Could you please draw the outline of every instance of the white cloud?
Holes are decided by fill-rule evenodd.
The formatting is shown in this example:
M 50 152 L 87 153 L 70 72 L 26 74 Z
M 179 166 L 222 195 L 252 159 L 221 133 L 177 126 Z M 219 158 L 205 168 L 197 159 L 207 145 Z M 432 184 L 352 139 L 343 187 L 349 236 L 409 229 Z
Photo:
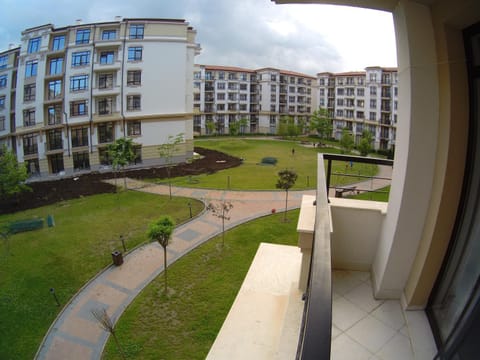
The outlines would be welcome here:
M 19 43 L 22 30 L 47 23 L 52 23 L 57 27 L 73 24 L 79 17 L 85 22 L 92 22 L 113 20 L 116 15 L 128 18 L 135 17 L 184 18 L 197 30 L 197 40 L 204 51 L 197 58 L 197 63 L 227 65 L 256 68 L 269 66 L 312 74 L 323 71 L 339 71 L 360 70 L 369 65 L 396 66 L 396 59 L 392 15 L 378 11 L 325 5 L 277 5 L 269 0 L 109 0 L 60 1 L 56 0 L 0 0 L 0 8 L 8 10 L 1 15 L 0 28 L 0 49 L 7 49 L 10 42 Z

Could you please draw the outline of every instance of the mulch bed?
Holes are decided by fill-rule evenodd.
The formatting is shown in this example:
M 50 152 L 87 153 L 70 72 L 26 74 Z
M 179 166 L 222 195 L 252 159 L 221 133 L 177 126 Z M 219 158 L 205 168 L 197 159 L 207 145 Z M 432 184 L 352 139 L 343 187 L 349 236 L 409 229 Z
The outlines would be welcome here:
M 92 195 L 104 193 L 114 193 L 116 188 L 112 185 L 104 182 L 102 180 L 114 178 L 113 172 L 93 172 L 82 176 L 46 181 L 41 181 L 29 183 L 33 191 L 20 194 L 16 199 L 6 200 L 0 200 L 0 214 L 5 214 L 52 204 L 61 201 Z M 195 175 L 206 173 L 213 173 L 217 171 L 238 166 L 242 163 L 241 159 L 213 150 L 196 147 L 194 151 L 202 155 L 204 157 L 194 161 L 190 164 L 184 163 L 176 166 L 172 168 L 171 175 L 173 177 Z M 127 177 L 136 179 L 159 178 L 167 178 L 166 167 L 154 167 L 152 168 L 146 168 L 130 170 L 126 171 Z

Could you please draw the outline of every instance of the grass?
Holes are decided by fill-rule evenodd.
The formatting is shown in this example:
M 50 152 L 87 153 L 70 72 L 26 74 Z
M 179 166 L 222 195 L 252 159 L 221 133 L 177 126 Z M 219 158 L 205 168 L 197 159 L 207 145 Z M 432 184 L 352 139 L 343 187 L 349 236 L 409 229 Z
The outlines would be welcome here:
M 49 289 L 54 287 L 62 306 L 75 294 L 77 290 L 103 268 L 112 262 L 111 254 L 112 250 L 123 250 L 119 239 L 120 235 L 124 235 L 128 250 L 146 241 L 145 231 L 149 222 L 164 214 L 170 214 L 178 224 L 189 218 L 188 202 L 192 202 L 192 212 L 197 213 L 203 209 L 203 203 L 185 198 L 170 199 L 156 195 L 129 191 L 118 194 L 105 194 L 86 197 L 13 214 L 0 216 L 0 225 L 11 221 L 36 217 L 45 219 L 49 213 L 54 216 L 56 226 L 51 228 L 46 227 L 40 230 L 12 235 L 7 243 L 3 240 L 0 246 L 0 359 L 32 359 L 44 335 L 62 307 L 57 307 Z
M 258 219 L 232 229 L 226 233 L 225 248 L 221 247 L 221 236 L 216 237 L 191 252 L 170 266 L 168 271 L 169 293 L 167 297 L 163 291 L 163 275 L 158 276 L 134 301 L 127 309 L 117 324 L 116 333 L 129 358 L 142 359 L 204 359 L 215 339 L 247 273 L 260 242 L 295 245 L 297 238 L 296 227 L 299 210 L 288 212 L 290 221 L 286 223 L 282 222 L 283 214 L 277 214 Z M 110 337 L 103 355 L 103 359 L 118 359 L 119 355 L 112 339 Z
M 278 177 L 278 171 L 285 169 L 292 169 L 297 172 L 298 178 L 292 190 L 312 189 L 316 187 L 317 175 L 317 156 L 318 152 L 340 153 L 337 148 L 316 148 L 303 146 L 297 142 L 257 139 L 229 138 L 222 137 L 217 139 L 203 139 L 194 141 L 196 146 L 217 150 L 240 158 L 244 160 L 241 166 L 211 174 L 206 174 L 193 177 L 182 177 L 172 179 L 173 185 L 190 187 L 241 190 L 274 190 Z M 332 168 L 334 172 L 342 173 L 346 172 L 355 175 L 364 175 L 368 176 L 376 174 L 378 167 L 374 165 L 356 164 L 352 170 L 345 162 L 334 161 Z M 331 182 L 332 186 L 347 184 L 365 180 L 357 177 L 334 176 Z M 263 157 L 275 157 L 278 161 L 276 165 L 270 165 L 260 164 Z M 292 156 L 292 149 L 296 150 Z
M 367 192 L 356 195 L 348 196 L 348 198 L 355 199 L 364 200 L 377 201 L 384 202 L 388 202 L 389 198 L 390 186 L 389 186 L 376 190 L 381 192 Z

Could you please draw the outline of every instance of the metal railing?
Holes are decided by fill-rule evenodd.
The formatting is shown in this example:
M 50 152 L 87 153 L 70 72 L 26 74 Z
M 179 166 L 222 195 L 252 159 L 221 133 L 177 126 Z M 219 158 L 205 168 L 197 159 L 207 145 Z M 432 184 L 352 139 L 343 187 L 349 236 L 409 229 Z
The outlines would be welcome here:
M 323 158 L 327 161 L 327 168 L 326 183 L 327 195 L 331 187 L 331 179 L 332 175 L 342 176 L 347 177 L 362 178 L 370 180 L 386 180 L 390 181 L 391 177 L 369 176 L 356 174 L 338 173 L 332 172 L 332 161 L 341 161 L 349 163 L 361 163 L 379 165 L 393 166 L 394 161 L 389 159 L 384 159 L 356 156 L 336 154 L 323 154 Z M 355 191 L 358 193 L 362 192 L 377 193 L 387 193 L 381 190 L 356 188 Z M 337 194 L 342 194 L 343 191 L 347 191 L 352 189 L 352 185 L 347 185 L 343 186 L 335 186 L 336 191 L 338 190 Z

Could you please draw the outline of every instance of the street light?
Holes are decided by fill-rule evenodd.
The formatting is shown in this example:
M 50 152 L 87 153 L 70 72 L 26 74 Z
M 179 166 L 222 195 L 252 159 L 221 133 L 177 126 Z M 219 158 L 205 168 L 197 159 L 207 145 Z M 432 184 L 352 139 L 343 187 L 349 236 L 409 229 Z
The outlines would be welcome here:
M 190 215 L 190 218 L 192 218 L 192 206 L 191 202 L 188 202 L 189 211 Z

